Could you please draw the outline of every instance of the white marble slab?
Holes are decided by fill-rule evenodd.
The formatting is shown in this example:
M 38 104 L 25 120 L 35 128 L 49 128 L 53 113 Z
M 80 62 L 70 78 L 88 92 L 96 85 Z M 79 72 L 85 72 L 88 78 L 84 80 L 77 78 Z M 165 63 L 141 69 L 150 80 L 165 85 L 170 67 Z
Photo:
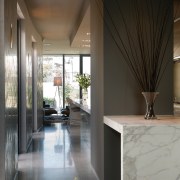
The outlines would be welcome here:
M 83 110 L 89 114 L 91 114 L 91 104 L 90 99 L 85 100 L 79 99 L 71 99 L 73 103 L 74 104 L 78 107 L 79 107 Z
M 121 180 L 180 180 L 180 117 L 170 116 L 157 116 L 160 118 L 157 120 L 144 120 L 143 116 L 104 116 L 104 123 L 121 134 Z

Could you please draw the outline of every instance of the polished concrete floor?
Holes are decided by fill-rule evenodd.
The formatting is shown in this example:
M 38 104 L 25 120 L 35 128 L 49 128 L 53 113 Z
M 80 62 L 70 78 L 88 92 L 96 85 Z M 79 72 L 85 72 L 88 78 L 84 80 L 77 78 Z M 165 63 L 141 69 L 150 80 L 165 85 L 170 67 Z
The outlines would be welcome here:
M 30 148 L 30 152 L 26 154 L 22 154 L 19 156 L 18 171 L 19 171 L 17 180 L 96 180 L 91 167 L 90 162 L 90 152 L 88 147 L 83 142 L 80 137 L 80 130 L 79 126 L 73 126 L 68 130 L 67 126 L 60 123 L 57 123 L 52 125 L 44 127 L 44 131 L 34 134 L 32 144 Z

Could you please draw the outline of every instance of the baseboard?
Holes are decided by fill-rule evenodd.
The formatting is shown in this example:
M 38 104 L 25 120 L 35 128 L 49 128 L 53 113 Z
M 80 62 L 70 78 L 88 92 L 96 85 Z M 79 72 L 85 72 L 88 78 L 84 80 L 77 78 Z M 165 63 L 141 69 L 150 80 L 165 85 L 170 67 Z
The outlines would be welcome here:
M 91 168 L 97 180 L 100 180 L 93 166 L 91 164 Z

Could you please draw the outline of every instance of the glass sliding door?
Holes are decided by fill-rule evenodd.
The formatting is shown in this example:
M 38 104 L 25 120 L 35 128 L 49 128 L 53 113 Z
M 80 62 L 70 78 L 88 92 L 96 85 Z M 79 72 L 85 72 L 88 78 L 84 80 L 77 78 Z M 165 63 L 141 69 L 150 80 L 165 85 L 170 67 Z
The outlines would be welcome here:
M 91 57 L 89 56 L 82 56 L 83 66 L 82 70 L 83 74 L 86 73 L 84 74 L 89 74 L 90 76 L 91 72 Z
M 43 99 L 45 100 L 46 104 L 48 104 L 51 106 L 49 107 L 54 107 L 56 110 L 60 112 L 60 110 L 63 106 L 63 56 L 61 55 L 44 55 L 43 58 Z
M 59 110 L 67 105 L 66 98 L 69 97 L 72 99 L 80 99 L 80 89 L 79 84 L 76 80 L 76 75 L 81 73 L 84 74 L 91 74 L 91 57 L 88 55 L 44 55 L 43 58 L 43 97 L 46 103 L 50 105 L 50 107 L 53 107 L 59 111 L 61 111 Z M 89 86 L 88 91 L 88 97 L 90 97 L 90 93 L 91 89 Z M 57 82 L 60 83 L 61 84 L 57 84 Z M 59 80 L 56 82 L 53 81 Z
M 80 70 L 80 56 L 78 55 L 64 55 L 64 81 L 65 85 L 64 89 L 65 105 L 67 105 L 66 98 L 67 97 L 69 97 L 73 99 L 79 99 L 80 97 L 80 90 L 78 82 L 77 83 L 75 75 L 79 74 Z
M 91 57 L 88 55 L 84 56 L 86 55 L 82 55 L 82 74 L 86 74 L 91 75 Z M 88 87 L 88 98 L 90 101 L 91 95 L 90 97 L 91 93 L 91 87 L 92 86 Z

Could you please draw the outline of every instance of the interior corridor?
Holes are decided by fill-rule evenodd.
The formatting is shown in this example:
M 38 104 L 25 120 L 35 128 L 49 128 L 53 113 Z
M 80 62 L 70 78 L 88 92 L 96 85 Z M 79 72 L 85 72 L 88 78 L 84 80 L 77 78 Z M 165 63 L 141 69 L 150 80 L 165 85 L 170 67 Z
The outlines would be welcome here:
M 29 151 L 27 154 L 22 154 L 19 156 L 18 169 L 18 180 L 97 180 L 93 173 L 90 163 L 90 152 L 87 146 L 85 141 L 81 140 L 80 131 L 80 126 L 71 126 L 70 128 L 65 124 L 60 123 L 56 123 L 44 127 L 42 131 L 33 135 L 33 141 Z

